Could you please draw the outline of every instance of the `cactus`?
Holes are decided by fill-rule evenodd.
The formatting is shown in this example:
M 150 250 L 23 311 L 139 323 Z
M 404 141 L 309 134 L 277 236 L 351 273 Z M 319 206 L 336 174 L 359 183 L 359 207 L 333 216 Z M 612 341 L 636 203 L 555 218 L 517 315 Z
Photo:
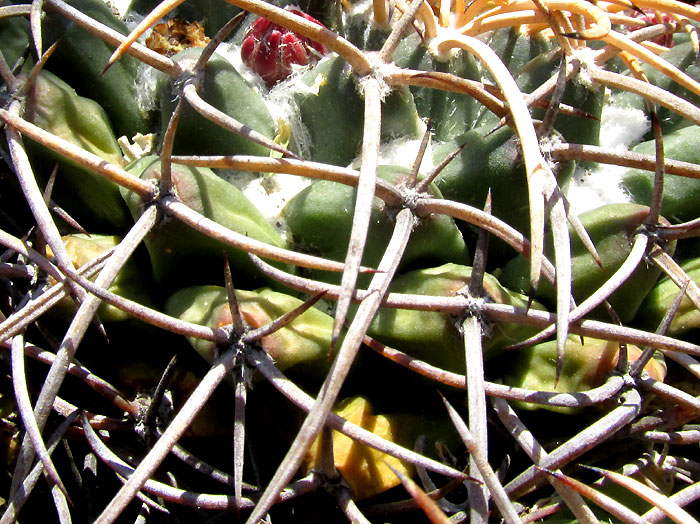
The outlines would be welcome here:
M 47 131 L 85 150 L 95 154 L 105 161 L 118 165 L 122 164 L 122 154 L 108 118 L 101 106 L 93 100 L 79 96 L 68 84 L 49 72 L 43 70 L 38 76 L 30 91 L 25 110 L 27 120 Z M 58 161 L 58 175 L 54 187 L 56 200 L 79 221 L 88 221 L 103 232 L 121 232 L 130 225 L 127 210 L 119 194 L 119 186 L 70 161 L 66 161 L 44 149 L 32 153 L 33 162 L 44 174 L 50 173 L 54 164 Z M 30 152 L 41 147 L 29 144 Z
M 697 425 L 698 285 L 696 181 L 700 91 L 697 64 L 700 8 L 675 0 L 591 2 L 571 0 L 304 2 L 241 0 L 138 1 L 113 11 L 101 0 L 48 1 L 0 5 L 0 118 L 6 138 L 0 175 L 0 346 L 6 350 L 1 385 L 3 522 L 47 520 L 46 508 L 55 503 L 61 522 L 147 519 L 167 505 L 168 521 L 206 522 L 223 510 L 248 522 L 418 521 L 483 523 L 500 517 L 508 523 L 536 520 L 650 522 L 695 522 L 699 465 L 691 448 L 700 440 Z M 610 130 L 633 119 L 642 114 L 649 124 L 630 138 L 611 137 Z M 634 503 L 635 492 L 654 505 Z M 620 485 L 612 502 L 609 481 Z M 49 485 L 36 483 L 42 468 Z
M 567 343 L 567 357 L 560 381 L 556 381 L 556 344 L 552 341 L 534 345 L 519 351 L 515 355 L 504 358 L 502 364 L 505 369 L 503 379 L 505 384 L 530 390 L 558 392 L 563 391 L 573 393 L 591 390 L 602 385 L 618 362 L 619 352 L 617 344 L 590 338 L 583 343 L 571 336 Z M 661 356 L 660 360 L 652 360 L 646 364 L 645 371 L 656 380 L 663 381 L 666 374 L 666 368 Z M 632 363 L 639 358 L 642 352 L 637 346 L 630 345 L 627 349 L 629 358 Z M 544 407 L 562 413 L 571 413 L 580 412 L 581 408 L 567 407 Z M 526 409 L 541 409 L 537 404 L 519 403 Z
M 646 206 L 628 203 L 603 206 L 580 215 L 580 219 L 597 248 L 598 257 L 594 258 L 581 241 L 573 240 L 572 245 L 572 292 L 575 299 L 580 301 L 593 294 L 614 272 L 618 270 L 628 257 L 632 248 L 634 238 L 648 215 L 650 209 Z M 608 300 L 622 320 L 632 321 L 642 301 L 647 295 L 660 275 L 660 268 L 639 266 Z M 527 290 L 527 263 L 521 256 L 504 265 L 501 281 L 512 289 L 523 292 Z M 555 302 L 555 291 L 550 285 L 544 284 L 538 291 L 538 296 L 542 301 Z M 676 244 L 671 244 L 665 247 L 669 253 L 673 254 Z M 548 254 L 552 254 L 554 249 L 548 248 Z M 660 224 L 666 223 L 661 216 Z

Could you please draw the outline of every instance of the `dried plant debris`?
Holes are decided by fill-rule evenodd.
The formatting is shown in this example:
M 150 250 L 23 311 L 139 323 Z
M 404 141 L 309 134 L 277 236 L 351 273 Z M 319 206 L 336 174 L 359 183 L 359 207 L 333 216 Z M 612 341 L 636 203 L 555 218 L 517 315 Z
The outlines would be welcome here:
M 168 57 L 170 57 L 185 49 L 192 47 L 203 47 L 207 45 L 210 40 L 206 35 L 201 24 L 197 21 L 191 22 L 184 20 L 173 19 L 166 22 L 158 24 L 154 27 L 151 34 L 145 42 L 148 48 Z
M 374 0 L 370 1 L 138 0 L 113 6 L 100 0 L 45 0 L 30 4 L 0 4 L 0 349 L 0 521 L 119 522 L 418 522 L 697 522 L 700 479 L 700 280 L 699 245 L 700 7 L 676 0 L 599 1 L 559 0 Z

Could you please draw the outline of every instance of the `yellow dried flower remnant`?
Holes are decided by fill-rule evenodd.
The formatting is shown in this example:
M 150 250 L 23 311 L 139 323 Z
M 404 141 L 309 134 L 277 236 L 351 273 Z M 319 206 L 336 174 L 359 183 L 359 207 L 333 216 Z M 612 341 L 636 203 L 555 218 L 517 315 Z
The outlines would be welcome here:
M 188 48 L 195 47 L 203 47 L 207 45 L 210 39 L 205 33 L 202 25 L 196 21 L 192 22 L 176 19 L 171 19 L 166 22 L 158 24 L 153 28 L 153 31 L 146 41 L 146 46 L 150 49 L 166 56 L 170 57 Z
M 122 239 L 117 236 L 113 236 L 97 234 L 71 234 L 62 237 L 64 245 L 74 267 L 81 267 L 102 256 L 112 249 L 117 247 Z M 108 290 L 112 293 L 150 307 L 154 306 L 148 294 L 148 287 L 136 261 L 130 260 L 122 268 L 112 282 Z M 129 314 L 110 304 L 103 302 L 98 311 L 101 320 L 105 322 L 120 322 L 131 318 Z M 76 306 L 72 298 L 65 296 L 52 311 L 59 316 L 69 318 L 75 313 Z M 55 252 L 47 245 L 46 250 L 47 257 L 53 257 Z M 53 277 L 49 277 L 49 283 L 52 287 L 56 282 Z M 93 276 L 91 280 L 95 280 L 97 276 Z
M 399 485 L 400 481 L 391 468 L 409 476 L 412 474 L 410 467 L 400 460 L 358 442 L 333 430 L 333 453 L 335 466 L 352 490 L 356 500 L 366 499 Z M 334 412 L 351 422 L 389 441 L 395 442 L 398 433 L 397 428 L 398 424 L 396 419 L 389 415 L 373 415 L 370 401 L 361 397 L 354 397 L 340 402 Z M 306 464 L 307 471 L 320 468 L 322 461 L 321 441 L 318 437 L 307 453 Z

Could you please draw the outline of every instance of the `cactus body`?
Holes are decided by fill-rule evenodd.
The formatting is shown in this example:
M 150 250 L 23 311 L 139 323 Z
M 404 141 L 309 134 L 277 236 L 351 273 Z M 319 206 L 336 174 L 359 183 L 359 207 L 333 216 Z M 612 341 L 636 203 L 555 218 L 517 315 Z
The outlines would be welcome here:
M 342 166 L 347 166 L 359 152 L 361 143 L 363 120 L 363 105 L 354 79 L 345 62 L 339 57 L 327 57 L 301 76 L 300 81 L 308 87 L 294 95 L 301 119 L 309 134 L 309 143 L 299 137 L 292 137 L 292 147 L 310 160 Z M 382 124 L 382 139 L 386 141 L 399 137 L 418 139 L 422 133 L 423 125 L 418 116 L 413 97 L 408 89 L 398 89 L 386 98 L 383 105 L 385 112 L 388 116 Z
M 295 365 L 315 365 L 325 367 L 330 349 L 329 338 L 332 322 L 330 317 L 315 309 L 311 309 L 294 320 L 287 326 L 275 333 L 262 338 L 260 342 L 262 347 L 275 361 L 278 367 L 283 370 Z M 165 309 L 169 314 L 190 322 L 211 327 L 223 327 L 232 323 L 225 289 L 214 286 L 184 288 L 169 298 Z M 293 297 L 267 289 L 262 289 L 257 291 L 237 291 L 237 298 L 244 319 L 249 326 L 254 329 L 261 327 L 301 305 L 301 301 Z M 200 355 L 211 363 L 218 353 L 215 343 L 194 339 L 189 340 Z
M 423 119 L 430 119 L 432 126 L 432 138 L 437 141 L 447 141 L 470 130 L 475 124 L 478 114 L 478 105 L 474 99 L 466 98 L 456 93 L 413 87 L 410 89 L 413 94 L 418 112 Z M 416 44 L 419 39 L 418 35 L 411 35 L 402 41 L 394 55 L 394 59 L 397 65 L 417 70 L 421 70 L 451 73 L 461 78 L 476 80 L 479 76 L 479 70 L 473 57 L 466 55 L 458 55 L 445 62 L 437 60 L 426 48 Z
M 107 116 L 101 106 L 91 99 L 81 97 L 66 83 L 46 70 L 39 75 L 29 95 L 25 113 L 28 120 L 40 127 L 116 165 L 122 165 L 122 155 Z M 119 186 L 88 170 L 48 152 L 42 146 L 36 146 L 34 160 L 42 179 L 46 180 L 56 161 L 59 161 L 59 170 L 53 198 L 81 223 L 90 224 L 98 230 L 105 232 L 118 232 L 124 230 L 130 222 L 128 212 L 119 194 Z
M 241 75 L 226 58 L 215 54 L 207 63 L 205 68 L 204 81 L 199 91 L 200 96 L 212 106 L 270 139 L 274 138 L 274 124 L 261 96 Z M 195 111 L 191 106 L 187 105 L 183 109 L 175 138 L 174 150 L 176 154 L 200 155 L 205 154 L 238 154 L 267 156 L 269 152 L 267 148 L 233 132 L 222 132 L 221 128 Z M 170 79 L 163 77 L 160 81 L 160 100 L 162 125 L 166 126 L 175 107 Z M 202 52 L 202 48 L 189 48 L 175 55 L 173 60 L 191 68 Z
M 696 55 L 691 42 L 687 41 L 678 44 L 661 55 L 670 63 L 696 80 L 700 79 L 700 69 L 695 59 Z M 692 102 L 696 105 L 700 104 L 700 96 L 673 81 L 667 76 L 644 64 L 642 70 L 652 84 Z M 664 107 L 659 107 L 656 112 L 664 135 L 671 133 L 689 125 L 688 121 L 676 112 Z M 628 93 L 619 96 L 617 104 L 645 110 L 643 100 Z M 651 130 L 645 138 L 649 140 L 654 139 Z
M 0 50 L 9 66 L 13 69 L 30 45 L 30 33 L 29 24 L 27 20 L 20 18 L 9 18 L 0 20 Z
M 464 345 L 460 332 L 460 319 L 447 313 L 417 311 L 387 308 L 379 311 L 369 330 L 371 336 L 384 343 L 406 352 L 431 364 L 456 372 L 464 370 Z M 439 267 L 408 272 L 395 279 L 390 288 L 390 292 L 435 296 L 454 296 L 465 289 L 471 279 L 472 268 L 455 264 L 446 264 Z M 484 358 L 490 358 L 498 354 L 504 346 L 518 342 L 535 333 L 534 329 L 523 326 L 503 324 L 486 329 L 483 340 Z M 526 297 L 506 289 L 490 274 L 484 276 L 484 300 L 526 309 L 528 302 Z M 530 307 L 537 309 L 543 308 L 536 301 Z
M 174 286 L 220 282 L 223 276 L 223 251 L 237 274 L 241 271 L 249 276 L 258 274 L 246 254 L 240 250 L 226 245 L 194 230 L 181 223 L 167 220 L 154 230 L 146 241 L 156 281 Z M 172 177 L 175 190 L 182 201 L 208 218 L 239 233 L 278 247 L 284 247 L 284 242 L 256 208 L 237 188 L 220 178 L 209 169 L 189 167 L 173 164 Z M 128 167 L 130 172 L 145 180 L 158 180 L 160 176 L 160 162 L 157 157 L 145 157 Z M 142 211 L 138 197 L 125 191 L 123 195 L 134 217 L 138 217 Z
M 285 206 L 284 215 L 294 241 L 301 250 L 340 261 L 344 259 L 350 237 L 353 203 L 356 197 L 356 190 L 347 186 L 333 182 L 319 181 L 298 194 Z M 430 265 L 436 261 L 466 262 L 468 257 L 467 247 L 453 220 L 445 216 L 431 215 L 420 221 L 415 229 L 401 263 L 401 267 L 410 267 Z M 383 202 L 376 198 L 371 218 L 370 237 L 365 250 L 364 264 L 376 267 L 391 236 L 393 211 L 387 208 Z M 408 179 L 409 172 L 405 169 L 391 166 L 379 166 L 378 176 L 396 184 Z M 319 278 L 339 280 L 337 275 L 319 274 Z M 366 283 L 369 279 L 362 275 L 361 282 Z M 439 196 L 439 191 L 433 187 L 432 191 Z
M 631 250 L 632 239 L 649 211 L 648 207 L 635 204 L 615 204 L 601 207 L 582 214 L 580 219 L 594 243 L 601 258 L 602 268 L 595 261 L 572 230 L 572 292 L 575 299 L 579 302 L 585 299 L 603 284 L 622 264 Z M 608 300 L 622 320 L 629 321 L 633 318 L 643 299 L 654 285 L 660 274 L 660 270 L 652 267 L 647 267 L 642 262 L 631 276 Z M 500 280 L 506 287 L 526 293 L 528 286 L 527 277 L 528 261 L 522 257 L 518 257 L 504 266 Z M 552 303 L 555 291 L 548 283 L 542 282 L 536 296 L 545 302 Z M 551 258 L 553 250 L 551 246 L 547 251 Z M 672 253 L 674 247 L 668 246 Z
M 503 380 L 505 384 L 530 390 L 569 393 L 586 391 L 601 385 L 616 365 L 619 355 L 619 344 L 588 338 L 583 345 L 577 337 L 570 337 L 566 344 L 566 356 L 560 380 L 556 383 L 556 341 L 547 342 L 519 350 L 514 355 L 510 355 L 503 361 L 507 367 Z M 663 381 L 666 374 L 666 367 L 662 358 L 648 362 L 645 370 L 656 380 Z M 630 361 L 635 361 L 642 353 L 638 347 L 630 345 L 628 349 Z M 564 407 L 552 407 L 547 409 L 563 413 L 577 413 L 580 409 Z M 539 406 L 526 403 L 518 403 L 523 407 L 538 410 Z
M 684 177 L 666 174 L 664 184 L 663 200 L 661 211 L 671 222 L 680 222 L 690 220 L 697 216 L 699 209 L 698 200 L 700 196 L 700 181 Z M 664 137 L 664 153 L 667 158 L 693 163 L 700 161 L 697 144 L 700 139 L 700 129 L 696 126 L 688 126 L 669 134 Z M 629 169 L 623 176 L 623 187 L 631 194 L 633 201 L 642 204 L 647 204 L 651 202 L 654 180 L 654 174 L 647 171 Z M 635 147 L 633 151 L 644 154 L 654 154 L 655 148 L 654 139 L 640 144 Z
M 103 72 L 106 62 L 114 49 L 99 38 L 73 23 L 67 23 L 63 17 L 55 14 L 48 16 L 44 26 L 45 37 L 51 41 L 60 40 L 56 51 L 49 62 L 49 68 L 61 77 L 71 78 L 73 87 L 82 95 L 94 98 L 108 113 L 118 136 L 125 135 L 129 139 L 137 133 L 147 133 L 151 130 L 152 115 L 140 107 L 136 91 L 137 71 L 139 62 L 131 56 L 123 57 L 107 71 Z M 115 16 L 102 0 L 71 0 L 69 4 L 121 34 L 128 34 L 128 27 Z
M 660 324 L 681 291 L 675 283 L 668 278 L 662 278 L 647 296 L 640 309 L 637 321 L 646 325 L 660 325 Z M 680 336 L 693 329 L 700 327 L 700 314 L 693 304 L 690 298 L 686 296 L 682 300 L 679 307 L 668 328 L 667 333 L 672 336 Z M 700 259 L 692 259 L 683 263 L 682 267 L 690 279 L 696 283 L 700 282 Z
M 662 269 L 677 282 L 698 278 L 698 261 L 672 263 L 697 254 L 697 197 L 700 84 L 696 54 L 700 9 L 674 0 L 587 2 L 579 0 L 365 1 L 217 0 L 136 0 L 116 15 L 99 0 L 69 0 L 76 13 L 57 0 L 0 6 L 0 124 L 8 138 L 0 174 L 0 360 L 0 446 L 0 465 L 6 479 L 2 521 L 41 521 L 50 490 L 64 521 L 69 520 L 46 455 L 41 458 L 51 486 L 30 492 L 38 436 L 19 438 L 33 416 L 47 445 L 59 419 L 81 413 L 66 433 L 75 444 L 54 463 L 73 497 L 73 472 L 97 459 L 115 465 L 95 438 L 138 467 L 108 504 L 96 521 L 106 524 L 132 518 L 135 494 L 157 488 L 174 522 L 210 521 L 223 511 L 252 522 L 422 521 L 447 521 L 532 520 L 563 507 L 546 477 L 562 472 L 587 482 L 594 476 L 575 465 L 644 472 L 644 481 L 673 498 L 650 509 L 618 498 L 637 513 L 596 517 L 628 521 L 693 520 L 680 512 L 700 479 L 691 451 L 697 443 L 697 309 L 685 298 L 665 334 L 654 333 L 679 294 L 679 285 L 658 279 Z M 77 308 L 58 293 L 83 295 L 71 287 L 45 285 L 61 273 L 48 244 L 65 263 L 59 237 L 81 227 L 92 236 L 71 235 L 66 247 L 78 266 L 127 237 L 126 247 L 104 263 L 118 275 L 109 290 L 141 304 L 122 303 L 124 311 L 101 305 L 91 296 Z M 687 180 L 667 174 L 681 170 L 667 162 L 663 192 L 629 151 L 645 131 L 627 123 L 626 109 L 659 115 L 665 159 L 682 159 Z M 566 311 L 597 293 L 633 253 L 640 262 L 605 304 L 567 324 Z M 90 466 L 98 498 L 72 501 L 79 521 L 112 495 L 113 473 Z M 635 203 L 596 186 L 602 177 L 584 175 L 593 162 L 626 169 L 622 181 Z M 600 254 L 602 269 L 567 225 L 579 207 L 594 210 L 579 217 Z M 369 431 L 342 437 L 328 428 L 332 409 Z M 434 504 L 412 489 L 409 502 L 390 466 L 419 480 Z M 562 492 L 575 517 L 554 514 L 558 522 L 591 519 L 581 500 Z M 169 497 L 150 472 L 166 470 L 172 483 L 195 492 Z M 502 491 L 482 460 L 496 466 L 511 459 Z M 121 148 L 132 163 L 126 170 L 78 168 L 96 159 L 124 168 Z M 244 8 L 248 13 L 229 36 L 213 34 Z M 420 161 L 417 178 L 436 176 L 431 186 L 416 186 L 407 167 Z M 58 43 L 35 80 L 31 67 L 52 43 Z M 635 148 L 653 157 L 661 147 L 658 139 Z M 31 497 L 18 516 L 14 491 Z M 57 163 L 56 186 L 49 197 L 46 180 Z M 662 212 L 674 225 L 646 207 L 663 200 Z M 576 191 L 564 191 L 576 167 Z M 74 318 L 49 318 L 47 307 Z M 538 443 L 549 455 L 528 456 Z M 155 101 L 161 116 L 141 109 Z M 575 201 L 583 194 L 597 195 L 600 201 Z M 211 42 L 208 49 L 176 49 Z M 302 306 L 309 310 L 282 326 Z M 41 50 L 35 24 L 42 18 Z M 186 460 L 172 468 L 171 453 Z M 250 254 L 274 260 L 266 267 Z M 5 402 L 11 388 L 18 402 Z M 376 173 L 379 187 L 367 187 Z

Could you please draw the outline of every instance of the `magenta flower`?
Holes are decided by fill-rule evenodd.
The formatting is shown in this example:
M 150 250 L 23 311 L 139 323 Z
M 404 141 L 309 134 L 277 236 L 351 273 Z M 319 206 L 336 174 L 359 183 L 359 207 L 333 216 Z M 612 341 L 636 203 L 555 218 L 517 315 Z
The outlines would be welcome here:
M 317 60 L 326 53 L 325 48 L 320 44 L 308 38 L 295 33 L 260 16 L 250 25 L 246 31 L 241 50 L 243 62 L 263 78 L 269 88 L 291 75 L 292 64 L 305 65 Z M 323 24 L 311 16 L 296 9 L 289 9 L 290 12 L 322 26 Z

